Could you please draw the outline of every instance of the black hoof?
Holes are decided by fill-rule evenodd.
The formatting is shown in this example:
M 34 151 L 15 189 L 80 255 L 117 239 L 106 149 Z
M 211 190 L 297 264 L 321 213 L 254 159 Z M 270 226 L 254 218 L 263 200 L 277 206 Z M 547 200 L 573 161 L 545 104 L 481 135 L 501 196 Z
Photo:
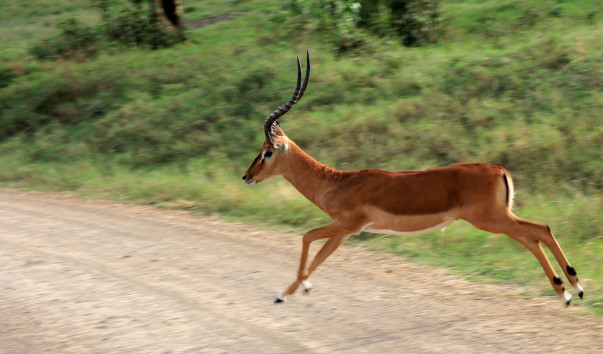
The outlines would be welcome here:
M 306 295 L 310 293 L 311 292 L 311 288 L 305 288 L 303 293 Z
M 568 299 L 565 303 L 566 307 L 569 307 L 571 303 L 571 298 L 569 301 Z
M 282 292 L 278 294 L 276 298 L 274 303 L 276 304 L 277 303 L 282 303 L 286 301 L 286 298 Z
M 583 300 L 584 292 L 582 291 L 578 294 L 580 298 L 582 300 Z

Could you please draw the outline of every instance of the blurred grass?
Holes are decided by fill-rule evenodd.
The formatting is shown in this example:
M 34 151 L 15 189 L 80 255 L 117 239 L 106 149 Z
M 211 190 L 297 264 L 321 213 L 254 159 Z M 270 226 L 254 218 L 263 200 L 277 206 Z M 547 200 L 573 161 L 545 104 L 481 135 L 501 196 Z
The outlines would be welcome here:
M 341 55 L 325 35 L 287 16 L 286 5 L 273 0 L 185 1 L 185 18 L 193 20 L 230 14 L 224 21 L 188 32 L 189 43 L 162 50 L 108 45 L 96 56 L 87 60 L 38 60 L 29 54 L 30 47 L 56 33 L 55 23 L 73 17 L 88 24 L 101 21 L 90 1 L 13 1 L 0 16 L 0 158 L 0 185 L 59 192 L 68 191 L 89 197 L 113 199 L 233 217 L 264 225 L 292 228 L 299 232 L 327 223 L 329 219 L 280 178 L 251 188 L 239 180 L 263 143 L 262 120 L 289 97 L 295 78 L 295 56 L 310 50 L 313 66 L 312 81 L 303 101 L 281 121 L 287 134 L 316 159 L 339 169 L 379 168 L 396 170 L 430 168 L 458 162 L 487 162 L 504 164 L 513 174 L 517 190 L 516 213 L 520 216 L 549 224 L 579 275 L 586 292 L 584 304 L 597 314 L 603 314 L 602 163 L 603 59 L 603 3 L 596 1 L 441 1 L 444 35 L 437 45 L 408 49 L 391 39 L 371 37 L 360 49 Z M 490 235 L 458 222 L 445 231 L 422 236 L 378 238 L 364 234 L 354 238 L 372 249 L 400 254 L 422 262 L 448 267 L 473 279 L 528 285 L 536 294 L 553 293 L 536 259 L 506 236 Z

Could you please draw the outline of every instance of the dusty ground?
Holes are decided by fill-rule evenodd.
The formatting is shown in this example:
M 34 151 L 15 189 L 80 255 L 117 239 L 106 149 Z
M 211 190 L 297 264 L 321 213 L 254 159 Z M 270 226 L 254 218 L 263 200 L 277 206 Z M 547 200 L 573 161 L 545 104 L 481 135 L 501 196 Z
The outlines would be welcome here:
M 584 316 L 575 308 L 565 309 L 559 300 L 518 296 L 521 289 L 473 283 L 389 256 L 370 253 L 355 247 L 344 247 L 336 252 L 311 279 L 315 287 L 310 295 L 297 294 L 284 304 L 273 305 L 274 296 L 294 279 L 301 239 L 299 235 L 257 230 L 240 223 L 228 223 L 211 218 L 118 203 L 0 189 L 0 353 L 68 352 L 73 353 L 142 353 L 165 352 L 186 353 L 361 352 L 372 353 L 447 352 L 524 352 L 595 353 L 603 348 L 603 320 Z

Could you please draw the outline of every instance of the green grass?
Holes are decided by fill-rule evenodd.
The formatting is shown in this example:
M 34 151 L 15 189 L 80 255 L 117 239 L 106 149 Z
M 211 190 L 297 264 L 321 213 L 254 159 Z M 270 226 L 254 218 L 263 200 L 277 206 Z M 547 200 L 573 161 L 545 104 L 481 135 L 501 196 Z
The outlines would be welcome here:
M 263 119 L 289 97 L 295 81 L 295 56 L 311 51 L 312 79 L 304 100 L 281 120 L 283 130 L 305 150 L 320 161 L 340 169 L 380 168 L 394 170 L 432 168 L 458 162 L 486 162 L 502 164 L 512 172 L 517 189 L 516 212 L 519 216 L 549 224 L 578 273 L 587 293 L 583 304 L 599 315 L 603 312 L 602 163 L 603 59 L 603 4 L 598 1 L 441 1 L 444 34 L 437 45 L 407 49 L 391 38 L 367 37 L 363 46 L 347 53 L 339 53 L 330 36 L 299 18 L 287 17 L 286 6 L 275 0 L 185 1 L 185 19 L 196 19 L 229 14 L 228 20 L 188 32 L 189 43 L 157 51 L 105 43 L 94 57 L 83 60 L 38 60 L 29 51 L 38 42 L 59 33 L 54 23 L 73 17 L 86 24 L 100 23 L 100 16 L 89 1 L 46 1 L 16 1 L 0 17 L 0 169 L 0 186 L 61 192 L 210 213 L 266 225 L 291 228 L 299 232 L 327 223 L 329 219 L 280 178 L 250 188 L 239 181 L 263 142 Z M 372 249 L 400 254 L 421 262 L 445 267 L 476 280 L 523 284 L 539 295 L 553 293 L 536 259 L 509 238 L 479 231 L 458 222 L 445 231 L 417 237 L 374 237 L 364 234 L 355 239 Z

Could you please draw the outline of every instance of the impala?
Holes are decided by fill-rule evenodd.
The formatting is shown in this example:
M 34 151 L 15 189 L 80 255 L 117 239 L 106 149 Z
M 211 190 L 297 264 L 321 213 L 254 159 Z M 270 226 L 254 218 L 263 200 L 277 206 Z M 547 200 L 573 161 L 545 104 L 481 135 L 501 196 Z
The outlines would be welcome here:
M 467 163 L 419 171 L 405 171 L 393 172 L 374 169 L 355 171 L 339 171 L 320 163 L 307 154 L 284 134 L 277 120 L 302 98 L 309 82 L 310 68 L 310 59 L 307 53 L 307 65 L 303 85 L 301 63 L 297 57 L 298 76 L 296 88 L 291 99 L 268 117 L 264 125 L 265 141 L 258 155 L 242 178 L 245 184 L 255 184 L 275 176 L 282 176 L 288 181 L 304 196 L 332 218 L 330 224 L 309 231 L 303 236 L 300 262 L 296 280 L 284 291 L 278 294 L 275 302 L 282 302 L 302 285 L 307 293 L 312 287 L 308 280 L 309 275 L 351 235 L 364 231 L 377 233 L 402 235 L 421 234 L 442 229 L 459 219 L 465 220 L 477 228 L 488 232 L 506 234 L 529 250 L 538 260 L 557 294 L 569 305 L 572 296 L 565 288 L 562 280 L 556 273 L 545 254 L 541 244 L 546 245 L 551 251 L 578 295 L 582 298 L 584 293 L 578 282 L 575 269 L 569 263 L 550 229 L 547 225 L 522 219 L 514 215 L 511 210 L 513 202 L 513 183 L 509 172 L 503 167 L 491 164 Z M 307 269 L 306 268 L 310 243 L 320 239 L 327 239 Z

